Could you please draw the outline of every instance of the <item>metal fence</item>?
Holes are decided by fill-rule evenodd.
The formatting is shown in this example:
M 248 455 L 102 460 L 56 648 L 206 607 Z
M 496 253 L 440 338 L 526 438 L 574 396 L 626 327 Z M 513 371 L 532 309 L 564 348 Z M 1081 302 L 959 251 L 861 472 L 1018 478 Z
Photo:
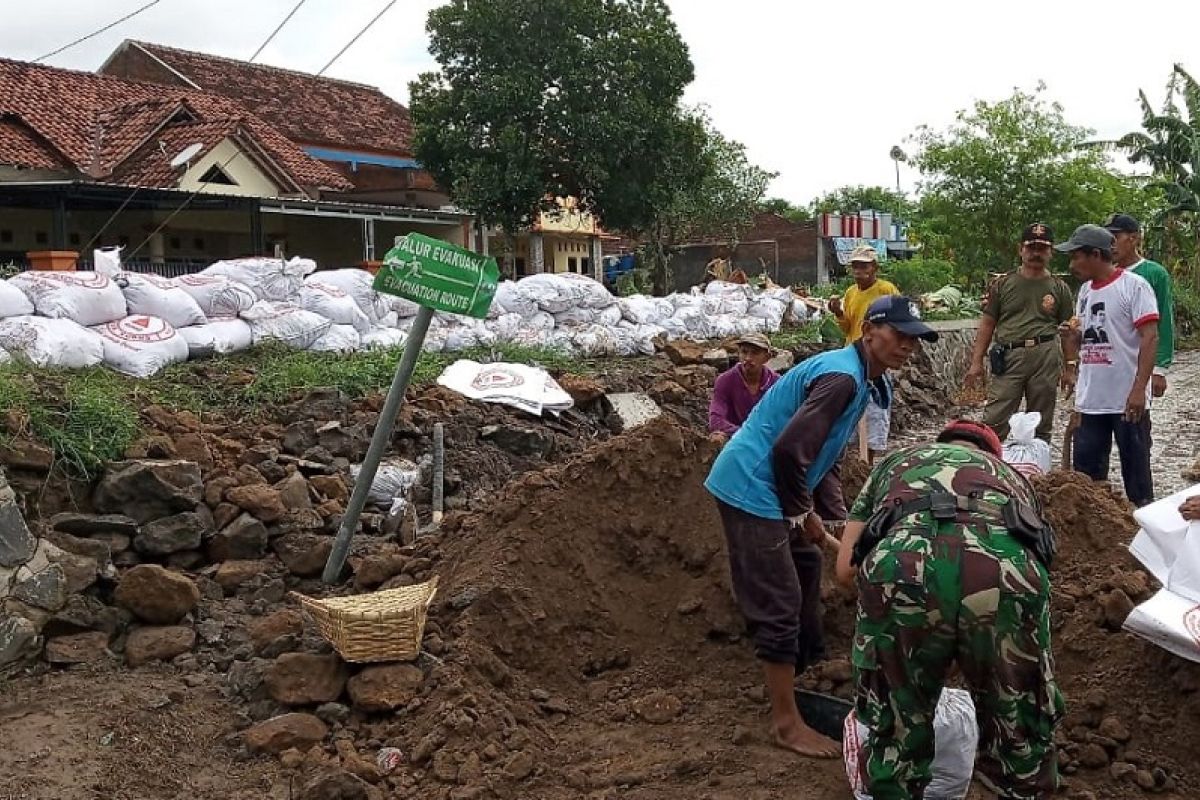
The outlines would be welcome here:
M 147 259 L 135 259 L 127 260 L 123 259 L 121 265 L 125 271 L 140 273 L 152 273 L 168 278 L 173 278 L 189 274 L 196 274 L 213 263 L 212 259 L 199 260 L 193 259 L 166 259 L 158 262 Z M 93 260 L 81 258 L 78 262 L 77 269 L 85 271 L 93 268 Z

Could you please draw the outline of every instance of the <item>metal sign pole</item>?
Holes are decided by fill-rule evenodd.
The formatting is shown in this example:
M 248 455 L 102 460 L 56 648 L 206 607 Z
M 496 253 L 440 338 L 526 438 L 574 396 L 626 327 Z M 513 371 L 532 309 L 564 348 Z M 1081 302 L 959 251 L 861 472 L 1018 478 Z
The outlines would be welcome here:
M 369 448 L 357 478 L 334 544 L 321 578 L 327 584 L 337 583 L 345 563 L 353 535 L 383 455 L 389 444 L 397 415 L 401 407 L 423 345 L 434 311 L 431 307 L 421 305 L 416 316 L 382 410 L 379 415 Z

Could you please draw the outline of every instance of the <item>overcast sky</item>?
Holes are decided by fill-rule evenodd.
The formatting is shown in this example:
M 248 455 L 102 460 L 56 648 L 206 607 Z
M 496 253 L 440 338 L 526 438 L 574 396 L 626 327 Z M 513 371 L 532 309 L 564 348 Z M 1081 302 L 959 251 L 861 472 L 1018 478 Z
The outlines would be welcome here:
M 957 0 L 866 0 L 812 3 L 793 0 L 668 0 L 696 66 L 696 81 L 687 93 L 688 102 L 708 104 L 715 123 L 727 135 L 746 143 L 755 162 L 780 174 L 771 193 L 802 204 L 823 191 L 849 184 L 895 185 L 895 173 L 888 152 L 923 122 L 941 127 L 976 99 L 996 100 L 1045 80 L 1050 97 L 1063 103 L 1069 120 L 1111 137 L 1138 128 L 1137 90 L 1144 87 L 1157 106 L 1172 64 L 1177 61 L 1200 75 L 1200 57 L 1193 33 L 1200 28 L 1200 3 L 1162 0 L 1015 0 L 989 4 Z M 162 0 L 159 4 L 109 31 L 48 60 L 54 66 L 94 70 L 125 37 L 247 60 L 295 4 L 294 0 Z M 409 79 L 434 65 L 426 50 L 425 19 L 438 0 L 401 0 L 328 71 L 330 76 L 377 85 L 401 102 L 407 102 Z M 0 56 L 30 61 L 141 6 L 147 0 L 41 0 L 35 3 L 1 0 Z M 309 0 L 258 59 L 261 63 L 316 72 L 385 4 L 387 0 Z M 901 167 L 901 186 L 910 190 L 917 176 Z

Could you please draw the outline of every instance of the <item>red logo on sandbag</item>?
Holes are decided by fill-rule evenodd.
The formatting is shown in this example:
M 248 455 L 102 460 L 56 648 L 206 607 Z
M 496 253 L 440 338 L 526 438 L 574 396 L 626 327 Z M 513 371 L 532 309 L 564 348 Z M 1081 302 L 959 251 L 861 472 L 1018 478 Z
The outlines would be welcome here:
M 1184 627 L 1191 636 L 1197 645 L 1200 646 L 1200 604 L 1188 610 L 1183 616 L 1183 623 Z
M 101 332 L 113 340 L 144 343 L 152 343 L 166 341 L 175 336 L 175 329 L 161 318 L 142 315 L 134 315 L 108 324 L 102 327 Z
M 521 376 L 509 371 L 498 368 L 481 370 L 472 382 L 472 387 L 478 390 L 484 390 L 502 388 L 508 388 L 523 385 L 524 380 Z
M 103 289 L 108 287 L 110 282 L 107 276 L 93 272 L 76 272 L 70 273 L 48 272 L 40 272 L 36 274 L 36 279 L 92 289 Z

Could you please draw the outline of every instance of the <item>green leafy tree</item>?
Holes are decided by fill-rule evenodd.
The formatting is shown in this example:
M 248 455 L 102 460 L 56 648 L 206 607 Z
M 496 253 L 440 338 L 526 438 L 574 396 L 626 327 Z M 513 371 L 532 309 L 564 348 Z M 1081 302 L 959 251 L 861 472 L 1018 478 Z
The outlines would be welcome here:
M 829 192 L 813 200 L 809 208 L 814 215 L 825 213 L 840 212 L 850 214 L 865 210 L 876 210 L 892 214 L 896 219 L 907 220 L 911 218 L 915 206 L 906 196 L 894 190 L 876 186 L 846 186 Z
M 1139 201 L 1139 191 L 1111 169 L 1103 151 L 1083 147 L 1094 132 L 1066 122 L 1061 106 L 1044 98 L 1045 86 L 1040 84 L 1032 93 L 1016 90 L 1010 98 L 997 102 L 978 101 L 971 109 L 958 112 L 955 122 L 944 131 L 921 127 L 912 139 L 917 149 L 909 160 L 922 172 L 920 205 L 914 219 L 914 237 L 924 245 L 926 255 L 951 259 L 969 282 L 982 283 L 989 271 L 1009 270 L 1016 262 L 1020 229 L 1031 221 L 1046 221 L 1062 234 L 1085 222 L 1097 222 L 1116 209 L 1133 211 Z
M 456 204 L 511 235 L 529 227 L 542 211 L 554 211 L 556 198 L 575 197 L 581 210 L 599 214 L 610 228 L 629 228 L 644 225 L 650 210 L 646 198 L 663 195 L 673 148 L 694 134 L 679 113 L 679 101 L 694 72 L 689 56 L 664 0 L 451 0 L 430 13 L 427 24 L 431 52 L 440 69 L 422 75 L 410 86 L 414 153 Z
M 762 203 L 760 210 L 765 212 L 777 214 L 794 223 L 807 222 L 813 220 L 813 214 L 809 208 L 792 204 L 791 202 L 781 198 L 769 198 Z
M 716 239 L 735 247 L 742 234 L 753 225 L 754 214 L 762 208 L 767 187 L 775 175 L 750 162 L 743 144 L 725 137 L 712 124 L 702 109 L 684 113 L 683 118 L 701 132 L 699 153 L 695 156 L 677 160 L 675 168 L 667 172 L 667 179 L 659 188 L 664 199 L 648 216 L 647 224 L 640 229 L 646 240 L 643 256 L 652 275 L 655 291 L 661 293 L 670 290 L 669 260 L 680 243 L 700 239 Z M 695 189 L 691 184 L 697 177 L 700 181 Z

